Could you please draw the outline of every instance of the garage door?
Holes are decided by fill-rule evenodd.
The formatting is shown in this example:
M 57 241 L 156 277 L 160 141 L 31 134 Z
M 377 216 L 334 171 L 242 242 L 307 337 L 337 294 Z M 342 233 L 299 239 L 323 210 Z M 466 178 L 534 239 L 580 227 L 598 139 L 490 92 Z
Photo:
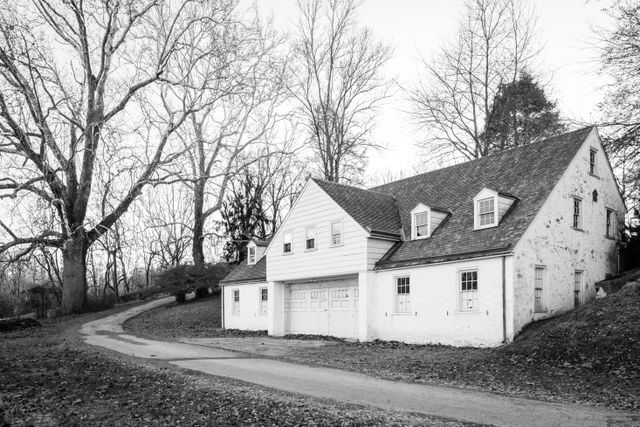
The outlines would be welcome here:
M 358 338 L 358 295 L 357 278 L 340 280 L 309 283 L 299 283 L 289 285 L 285 300 L 286 325 L 287 333 L 296 334 L 330 335 L 347 338 Z

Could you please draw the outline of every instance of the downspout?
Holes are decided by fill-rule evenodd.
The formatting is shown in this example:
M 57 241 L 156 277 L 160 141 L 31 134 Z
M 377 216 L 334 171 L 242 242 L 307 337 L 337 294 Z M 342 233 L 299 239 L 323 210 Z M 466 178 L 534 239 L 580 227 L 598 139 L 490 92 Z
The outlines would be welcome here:
M 506 301 L 506 256 L 502 256 L 502 307 L 503 329 L 503 344 L 507 344 L 507 332 Z

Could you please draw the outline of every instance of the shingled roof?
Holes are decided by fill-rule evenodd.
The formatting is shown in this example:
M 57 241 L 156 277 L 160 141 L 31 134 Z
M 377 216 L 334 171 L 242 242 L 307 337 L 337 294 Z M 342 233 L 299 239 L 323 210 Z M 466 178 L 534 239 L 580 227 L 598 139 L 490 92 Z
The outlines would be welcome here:
M 224 285 L 241 282 L 253 282 L 266 281 L 266 269 L 267 257 L 263 256 L 256 264 L 250 265 L 244 260 L 233 269 L 220 283 Z
M 593 128 L 588 127 L 543 140 L 529 145 L 508 150 L 463 163 L 397 181 L 367 190 L 316 180 L 322 189 L 362 226 L 371 230 L 398 235 L 401 227 L 405 236 L 411 236 L 411 223 L 410 212 L 419 203 L 451 213 L 428 239 L 398 241 L 376 265 L 376 269 L 381 269 L 461 259 L 475 256 L 507 253 L 512 250 L 535 216 Z M 498 227 L 474 230 L 473 199 L 485 187 L 516 198 L 516 202 L 501 221 Z

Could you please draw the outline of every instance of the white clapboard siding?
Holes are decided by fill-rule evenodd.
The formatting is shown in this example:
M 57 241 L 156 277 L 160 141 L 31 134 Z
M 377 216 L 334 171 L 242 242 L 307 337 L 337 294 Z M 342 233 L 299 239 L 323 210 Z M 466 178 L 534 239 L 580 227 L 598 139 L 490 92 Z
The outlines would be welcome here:
M 447 216 L 448 214 L 444 212 L 441 212 L 436 210 L 432 210 L 431 213 L 431 233 L 433 233 Z
M 508 197 L 500 196 L 498 198 L 498 202 L 499 220 L 503 220 L 502 219 L 507 211 L 509 210 L 512 205 L 514 201 L 514 199 Z
M 372 270 L 374 267 L 376 262 L 382 258 L 389 250 L 393 246 L 395 242 L 387 240 L 378 239 L 370 238 L 367 243 L 367 266 L 368 270 Z
M 314 182 L 310 180 L 272 241 L 267 251 L 267 281 L 285 281 L 356 273 L 367 269 L 367 241 L 368 233 L 357 223 L 329 196 Z M 343 222 L 343 245 L 334 247 L 330 246 L 331 223 L 338 220 Z M 306 229 L 310 226 L 316 226 L 316 250 L 306 250 Z M 290 231 L 293 236 L 292 254 L 283 254 L 283 234 Z

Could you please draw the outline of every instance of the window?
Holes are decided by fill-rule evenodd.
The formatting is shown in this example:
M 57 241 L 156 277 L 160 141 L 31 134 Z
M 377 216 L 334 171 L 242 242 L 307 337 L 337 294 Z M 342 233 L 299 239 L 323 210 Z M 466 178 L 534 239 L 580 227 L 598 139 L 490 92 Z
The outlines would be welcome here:
M 342 245 L 342 221 L 331 222 L 331 246 L 337 246 Z
M 477 201 L 477 213 L 478 217 L 477 222 L 479 227 L 494 225 L 495 221 L 495 197 L 489 197 Z
M 544 275 L 545 267 L 541 266 L 535 267 L 534 284 L 534 308 L 535 312 L 546 312 L 544 297 L 544 291 L 543 287 Z
M 255 264 L 256 262 L 256 247 L 254 246 L 249 246 L 248 249 L 248 264 Z
M 596 157 L 597 150 L 592 148 L 591 150 L 590 148 L 589 163 L 589 168 L 590 174 L 595 175 L 597 174 L 597 170 Z
M 460 272 L 460 298 L 461 296 L 460 307 L 460 311 L 468 311 L 475 310 L 477 307 L 478 279 L 478 274 L 477 270 L 472 270 L 470 271 L 464 271 Z
M 240 302 L 240 294 L 239 290 L 233 290 L 233 308 L 232 313 L 235 315 L 239 314 Z
M 582 200 L 578 198 L 574 198 L 573 201 L 573 228 L 577 229 L 581 229 L 582 224 L 581 221 L 581 206 Z
M 606 237 L 613 238 L 615 237 L 615 227 L 614 229 L 615 219 L 614 221 L 615 216 L 614 212 L 610 209 L 606 209 Z
M 315 249 L 315 227 L 308 227 L 306 230 L 306 249 L 308 250 Z
M 592 193 L 592 200 L 593 202 L 597 202 L 598 200 L 598 194 L 597 190 L 594 189 Z
M 292 233 L 290 232 L 285 232 L 283 238 L 283 252 L 286 253 L 291 253 L 292 251 Z
M 396 277 L 396 313 L 409 313 L 410 309 L 410 277 Z
M 414 232 L 415 238 L 420 238 L 429 237 L 429 212 L 420 212 L 415 214 L 414 215 L 414 222 L 415 230 Z
M 260 315 L 265 316 L 268 314 L 268 289 L 266 288 L 260 288 L 260 299 L 259 303 L 260 309 Z
M 579 270 L 575 270 L 574 275 L 574 307 L 576 308 L 580 306 L 581 304 L 581 294 L 582 286 L 583 272 Z

